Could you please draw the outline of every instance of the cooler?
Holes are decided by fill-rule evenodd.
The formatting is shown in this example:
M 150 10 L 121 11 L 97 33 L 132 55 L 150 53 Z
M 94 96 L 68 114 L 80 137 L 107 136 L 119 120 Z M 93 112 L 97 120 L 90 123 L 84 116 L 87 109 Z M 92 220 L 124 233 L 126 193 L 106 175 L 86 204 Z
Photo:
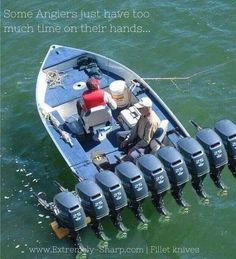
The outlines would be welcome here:
M 125 130 L 129 130 L 133 128 L 137 123 L 139 119 L 141 114 L 135 106 L 132 106 L 127 109 L 125 109 L 121 111 L 118 119 L 121 124 Z

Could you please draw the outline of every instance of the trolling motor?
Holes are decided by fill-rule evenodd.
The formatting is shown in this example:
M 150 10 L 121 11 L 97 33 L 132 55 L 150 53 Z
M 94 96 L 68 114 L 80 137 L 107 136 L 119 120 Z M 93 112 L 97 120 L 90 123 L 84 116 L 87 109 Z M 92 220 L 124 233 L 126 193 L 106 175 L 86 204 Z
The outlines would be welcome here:
M 183 189 L 186 183 L 190 180 L 190 176 L 186 165 L 184 160 L 182 156 L 174 147 L 168 146 L 162 146 L 156 153 L 156 155 L 160 160 L 163 164 L 168 176 L 171 186 L 171 192 L 177 203 L 179 205 L 183 207 L 187 207 L 188 205 L 182 196 L 183 194 Z
M 170 188 L 170 185 L 168 177 L 163 165 L 158 158 L 151 154 L 145 154 L 137 159 L 136 164 L 138 167 L 142 172 L 145 180 L 147 184 L 148 188 L 151 192 L 152 196 L 151 199 L 153 204 L 159 213 L 164 214 L 162 215 L 167 215 L 169 214 L 164 205 L 163 197 Z
M 226 149 L 228 156 L 229 161 L 228 162 L 228 167 L 232 173 L 235 178 L 236 178 L 236 125 L 231 121 L 227 119 L 223 119 L 218 121 L 217 121 L 214 126 L 214 129 L 216 132 L 221 138 Z
M 103 170 L 105 171 L 101 171 L 95 175 L 95 179 L 98 186 L 101 188 L 103 192 L 109 207 L 111 216 L 111 219 L 113 223 L 117 228 L 123 232 L 127 232 L 128 230 L 124 225 L 122 221 L 122 218 L 120 213 L 123 208 L 127 206 L 127 197 L 123 187 L 119 178 L 112 172 L 108 170 Z
M 210 176 L 217 187 L 221 189 L 225 189 L 225 187 L 220 178 L 220 175 L 225 165 L 228 164 L 228 159 L 226 151 L 221 139 L 216 133 L 216 132 L 209 128 L 203 128 L 198 125 L 193 121 L 189 121 L 196 127 L 198 131 L 196 135 L 196 138 L 200 144 L 201 144 L 204 149 L 209 161 L 210 165 Z
M 92 228 L 97 236 L 101 239 L 105 241 L 108 241 L 109 239 L 105 234 L 101 223 L 101 219 L 109 215 L 109 210 L 107 202 L 100 188 L 95 182 L 88 180 L 83 180 L 83 181 L 76 184 L 75 189 L 76 191 L 79 195 L 81 199 L 81 203 L 84 209 L 86 214 L 91 218 L 92 222 Z
M 50 211 L 56 218 L 59 227 L 67 228 L 73 239 L 77 247 L 81 251 L 86 251 L 82 244 L 79 234 L 79 231 L 87 226 L 86 221 L 86 217 L 84 211 L 78 198 L 72 193 L 65 189 L 59 193 L 54 196 L 53 202 L 48 203 L 46 200 L 41 197 L 42 193 L 33 193 L 33 195 L 37 200 L 45 209 Z
M 144 215 L 142 211 L 141 203 L 148 195 L 148 190 L 147 185 L 143 177 L 143 175 L 139 168 L 129 161 L 126 161 L 119 164 L 115 167 L 115 173 L 117 174 L 121 181 L 126 193 L 128 198 L 129 198 L 130 202 L 129 206 L 133 211 L 138 220 L 139 220 L 144 223 L 147 223 L 148 221 Z
M 193 187 L 198 195 L 203 198 L 207 198 L 207 194 L 205 192 L 203 188 L 203 181 L 206 176 L 210 171 L 209 161 L 208 160 L 203 148 L 202 147 L 194 138 L 190 137 L 180 139 L 177 143 L 177 146 L 184 159 L 187 166 L 192 177 L 191 181 Z

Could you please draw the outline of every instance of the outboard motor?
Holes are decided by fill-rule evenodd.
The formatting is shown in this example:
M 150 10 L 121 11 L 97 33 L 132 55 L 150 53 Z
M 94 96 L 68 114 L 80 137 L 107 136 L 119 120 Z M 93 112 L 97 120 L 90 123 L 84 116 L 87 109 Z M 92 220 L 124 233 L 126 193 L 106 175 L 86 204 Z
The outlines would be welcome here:
M 209 161 L 208 160 L 203 148 L 202 147 L 194 138 L 190 137 L 186 137 L 179 140 L 177 143 L 178 148 L 184 159 L 190 173 L 192 177 L 191 181 L 192 185 L 196 192 L 200 197 L 207 198 L 207 194 L 205 192 L 203 188 L 203 181 L 206 176 L 210 171 Z
M 102 190 L 108 204 L 110 210 L 111 218 L 115 226 L 120 230 L 124 232 L 126 232 L 128 229 L 124 226 L 122 222 L 122 218 L 120 213 L 121 209 L 127 206 L 127 197 L 123 187 L 120 180 L 113 172 L 106 170 L 96 173 L 95 178 L 96 182 L 98 185 Z
M 135 215 L 138 219 L 144 223 L 148 222 L 147 221 L 147 220 L 142 212 L 141 202 L 148 196 L 148 189 L 145 181 L 143 177 L 142 173 L 137 166 L 135 166 L 132 162 L 126 161 L 119 164 L 115 167 L 115 173 L 117 174 L 121 181 L 127 195 L 130 201 L 130 206 L 133 211 L 134 211 Z
M 226 149 L 228 156 L 229 161 L 228 162 L 228 166 L 234 177 L 236 177 L 236 125 L 231 121 L 227 119 L 224 119 L 217 121 L 214 126 L 214 129 L 216 132 L 221 138 Z
M 156 154 L 163 164 L 167 173 L 171 186 L 171 192 L 177 203 L 179 205 L 183 207 L 187 207 L 188 205 L 185 201 L 182 196 L 182 192 L 183 188 L 186 183 L 186 182 L 190 180 L 190 176 L 187 167 L 183 158 L 181 154 L 173 147 L 169 146 L 166 146 L 159 149 Z
M 138 158 L 136 162 L 137 165 L 142 172 L 148 187 L 152 194 L 152 202 L 155 207 L 160 213 L 164 215 L 168 215 L 168 211 L 166 209 L 164 205 L 163 198 L 166 193 L 170 188 L 170 185 L 168 177 L 163 165 L 158 158 L 151 154 L 147 154 Z
M 60 226 L 66 227 L 72 230 L 76 233 L 77 232 L 81 229 L 85 227 L 86 227 L 86 217 L 83 209 L 79 201 L 78 197 L 77 197 L 72 193 L 68 191 L 64 191 L 55 195 L 53 201 L 58 210 L 59 213 L 57 215 L 58 221 Z
M 195 122 L 191 121 L 191 122 L 198 130 L 197 135 L 196 133 L 196 138 L 202 146 L 204 149 L 209 161 L 210 165 L 210 176 L 218 188 L 225 189 L 225 187 L 221 181 L 220 176 L 221 173 L 225 165 L 228 164 L 228 159 L 226 151 L 221 139 L 216 133 L 216 132 L 209 128 L 202 128 L 195 123 Z
M 33 193 L 34 196 L 37 200 L 43 207 L 51 212 L 56 218 L 59 227 L 67 228 L 69 231 L 73 239 L 76 242 L 77 248 L 82 252 L 86 251 L 82 244 L 79 234 L 79 231 L 87 226 L 85 213 L 81 205 L 79 198 L 72 193 L 65 189 L 63 191 L 55 195 L 53 201 L 49 203 L 44 199 L 41 196 L 42 193 L 37 194 Z
M 75 187 L 76 192 L 78 193 L 81 199 L 81 203 L 84 209 L 86 214 L 91 218 L 92 222 L 92 228 L 95 232 L 98 237 L 104 240 L 109 240 L 103 231 L 103 228 L 101 223 L 101 219 L 108 215 L 109 215 L 109 210 L 107 202 L 100 188 L 95 182 L 89 180 L 85 180 L 83 181 L 78 183 Z

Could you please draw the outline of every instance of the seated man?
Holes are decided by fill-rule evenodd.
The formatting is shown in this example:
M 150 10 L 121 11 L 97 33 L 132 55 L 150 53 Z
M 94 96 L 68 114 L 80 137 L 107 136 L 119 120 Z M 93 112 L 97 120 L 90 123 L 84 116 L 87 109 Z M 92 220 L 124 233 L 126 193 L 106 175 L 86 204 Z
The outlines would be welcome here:
M 100 88 L 100 83 L 98 79 L 90 78 L 86 83 L 88 90 L 85 91 L 82 95 L 82 101 L 80 100 L 77 101 L 77 109 L 79 114 L 81 114 L 81 111 L 86 111 L 94 107 L 107 104 L 112 110 L 116 109 L 117 105 L 115 101 L 114 101 L 109 93 L 101 89 Z
M 118 138 L 118 142 L 123 138 L 124 140 L 120 143 L 120 147 L 123 148 L 128 148 L 128 157 L 134 158 L 132 154 L 136 149 L 140 151 L 141 153 L 145 153 L 146 152 L 153 137 L 153 136 L 160 124 L 160 120 L 153 110 L 152 109 L 152 103 L 151 99 L 147 97 L 142 97 L 138 103 L 134 104 L 134 106 L 138 109 L 141 114 L 141 116 L 138 121 L 136 125 L 129 131 L 117 132 Z

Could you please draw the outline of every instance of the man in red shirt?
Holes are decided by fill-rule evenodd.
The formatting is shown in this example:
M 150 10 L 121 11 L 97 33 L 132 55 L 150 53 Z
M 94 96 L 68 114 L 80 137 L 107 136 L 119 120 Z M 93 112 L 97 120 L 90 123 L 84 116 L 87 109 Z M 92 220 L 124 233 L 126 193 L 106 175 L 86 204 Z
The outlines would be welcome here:
M 116 103 L 112 98 L 110 94 L 102 89 L 100 89 L 100 83 L 98 79 L 90 78 L 86 83 L 88 90 L 85 91 L 82 95 L 82 100 L 77 101 L 77 108 L 79 115 L 82 111 L 86 111 L 91 108 L 106 104 L 113 110 L 117 108 L 117 104 Z

